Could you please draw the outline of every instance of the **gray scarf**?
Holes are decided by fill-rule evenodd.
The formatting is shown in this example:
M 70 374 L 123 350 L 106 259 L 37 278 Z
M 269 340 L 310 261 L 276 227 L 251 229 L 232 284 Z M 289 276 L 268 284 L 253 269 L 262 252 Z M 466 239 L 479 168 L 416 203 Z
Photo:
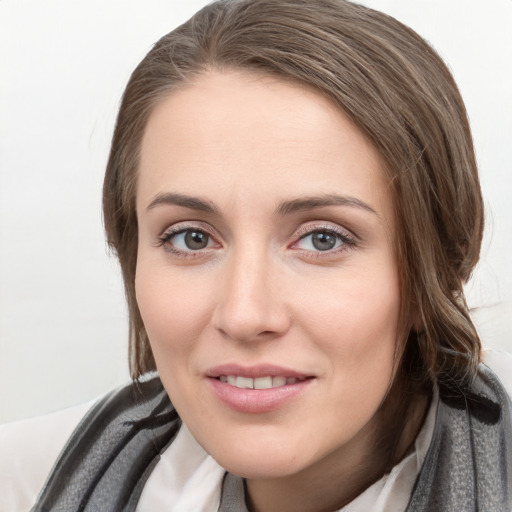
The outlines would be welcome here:
M 31 512 L 134 512 L 145 484 L 162 453 L 173 442 L 182 422 L 169 400 L 158 377 L 150 380 L 129 385 L 108 395 L 91 409 L 78 426 L 64 448 Z M 417 478 L 406 512 L 512 512 L 512 410 L 509 397 L 496 376 L 486 366 L 480 365 L 478 376 L 469 390 L 456 392 L 441 385 L 436 422 L 431 443 L 422 468 Z M 247 512 L 243 479 L 227 473 L 223 485 L 219 512 Z

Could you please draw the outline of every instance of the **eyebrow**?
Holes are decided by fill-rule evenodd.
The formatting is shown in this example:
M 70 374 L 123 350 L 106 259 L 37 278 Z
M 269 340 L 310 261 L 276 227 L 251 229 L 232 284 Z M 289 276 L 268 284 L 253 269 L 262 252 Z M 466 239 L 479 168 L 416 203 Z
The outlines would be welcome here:
M 304 197 L 286 201 L 280 204 L 276 211 L 279 215 L 286 215 L 318 208 L 333 206 L 347 206 L 362 209 L 378 216 L 378 214 L 371 206 L 357 198 L 332 194 L 327 195 Z
M 160 205 L 175 205 L 208 213 L 215 214 L 219 214 L 218 208 L 210 201 L 196 197 L 175 193 L 163 193 L 157 195 L 150 203 L 147 208 L 148 211 Z
M 378 216 L 378 213 L 369 205 L 359 199 L 349 196 L 344 196 L 333 194 L 303 197 L 282 202 L 276 210 L 277 215 L 285 215 L 324 207 L 335 206 L 346 206 L 358 208 L 374 214 Z M 220 215 L 219 209 L 210 201 L 197 197 L 176 193 L 161 193 L 156 196 L 147 207 L 148 211 L 160 205 L 175 205 L 212 214 Z

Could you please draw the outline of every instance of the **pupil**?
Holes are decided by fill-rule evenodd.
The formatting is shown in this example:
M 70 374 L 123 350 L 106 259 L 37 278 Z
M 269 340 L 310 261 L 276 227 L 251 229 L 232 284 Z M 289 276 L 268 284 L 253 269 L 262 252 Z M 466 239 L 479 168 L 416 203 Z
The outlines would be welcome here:
M 197 250 L 202 249 L 206 247 L 208 243 L 208 235 L 202 232 L 188 231 L 185 236 L 185 243 L 188 248 L 192 250 Z
M 336 237 L 328 233 L 314 233 L 312 240 L 313 245 L 317 250 L 324 251 L 332 249 L 335 245 L 336 241 Z

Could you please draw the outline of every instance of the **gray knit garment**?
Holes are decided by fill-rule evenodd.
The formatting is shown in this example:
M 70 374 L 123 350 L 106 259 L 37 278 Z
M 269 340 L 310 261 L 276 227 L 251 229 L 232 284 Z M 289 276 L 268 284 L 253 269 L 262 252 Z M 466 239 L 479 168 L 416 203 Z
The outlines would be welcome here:
M 91 409 L 76 429 L 63 450 L 31 512 L 134 512 L 146 481 L 163 452 L 174 439 L 181 425 L 181 421 L 169 400 L 159 379 L 156 377 L 146 382 L 136 383 L 114 391 Z M 512 411 L 509 397 L 496 376 L 485 365 L 480 365 L 479 375 L 469 390 L 456 392 L 440 385 L 440 397 L 432 441 L 414 487 L 406 512 L 512 512 Z M 247 512 L 243 479 L 227 473 L 224 479 L 219 512 Z

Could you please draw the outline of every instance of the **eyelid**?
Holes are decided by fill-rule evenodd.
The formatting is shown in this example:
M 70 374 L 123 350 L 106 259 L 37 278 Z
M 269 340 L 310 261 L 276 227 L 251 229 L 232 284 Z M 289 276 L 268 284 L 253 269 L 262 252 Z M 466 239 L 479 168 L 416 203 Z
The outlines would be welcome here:
M 222 246 L 218 240 L 218 237 L 212 227 L 207 223 L 200 221 L 181 221 L 167 227 L 157 238 L 155 245 L 158 247 L 163 247 L 170 253 L 178 256 L 187 257 L 198 257 L 216 248 L 217 247 L 208 247 L 203 249 L 193 250 L 184 250 L 174 246 L 169 243 L 173 237 L 187 231 L 200 231 L 206 233 L 210 238 L 218 247 Z
M 325 221 L 312 221 L 303 224 L 294 232 L 293 237 L 298 240 L 312 233 L 320 231 L 326 231 L 341 235 L 346 238 L 354 241 L 354 244 L 357 239 L 356 235 L 352 233 L 352 232 L 336 223 Z
M 176 234 L 184 231 L 197 229 L 199 231 L 203 231 L 215 238 L 217 238 L 213 229 L 210 225 L 202 221 L 181 221 L 167 226 L 159 236 L 159 239 L 169 234 Z
M 315 254 L 315 256 L 326 256 L 331 255 L 357 245 L 357 238 L 353 233 L 337 224 L 323 221 L 324 222 L 313 222 L 307 223 L 299 227 L 293 234 L 293 241 L 289 247 L 292 248 L 299 242 L 306 237 L 318 232 L 326 232 L 334 234 L 341 238 L 343 242 L 342 246 L 332 250 L 322 251 L 310 251 L 306 249 L 295 249 L 305 252 L 310 252 Z

